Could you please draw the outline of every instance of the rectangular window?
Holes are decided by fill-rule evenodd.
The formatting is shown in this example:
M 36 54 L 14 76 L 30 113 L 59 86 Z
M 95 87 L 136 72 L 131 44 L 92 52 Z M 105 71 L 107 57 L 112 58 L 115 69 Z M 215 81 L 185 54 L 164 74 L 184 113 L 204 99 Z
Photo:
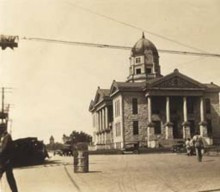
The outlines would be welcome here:
M 141 63 L 141 58 L 139 57 L 136 58 L 136 63 Z
M 132 113 L 134 114 L 138 114 L 138 102 L 137 98 L 133 98 L 132 101 Z
M 139 133 L 139 125 L 138 121 L 133 121 L 133 135 L 138 135 Z
M 207 114 L 210 114 L 211 112 L 211 104 L 210 99 L 205 99 L 205 109 Z
M 141 74 L 141 69 L 139 68 L 136 69 L 136 74 Z
M 118 101 L 115 101 L 115 117 L 121 116 L 120 115 L 120 100 L 116 100 Z
M 148 74 L 152 73 L 152 69 L 150 68 L 146 68 L 146 73 Z
M 161 122 L 159 121 L 153 121 L 153 122 L 155 125 L 155 134 L 161 134 Z
M 121 136 L 121 129 L 120 122 L 119 122 L 115 124 L 115 127 L 116 137 Z
M 207 119 L 207 132 L 209 137 L 212 136 L 212 123 L 211 119 Z

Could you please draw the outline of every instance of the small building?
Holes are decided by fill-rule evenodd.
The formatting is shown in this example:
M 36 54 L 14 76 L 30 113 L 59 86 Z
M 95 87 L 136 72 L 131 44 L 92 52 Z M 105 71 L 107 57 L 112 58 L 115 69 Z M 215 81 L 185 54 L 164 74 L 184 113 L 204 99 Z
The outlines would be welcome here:
M 52 145 L 56 144 L 55 143 L 55 140 L 53 136 L 51 136 L 49 140 L 49 144 Z
M 190 138 L 197 132 L 204 137 L 209 144 L 216 143 L 220 140 L 220 129 L 219 118 L 220 114 L 219 105 L 219 95 L 220 87 L 213 83 L 205 84 L 191 78 L 175 69 L 170 74 L 163 76 L 160 69 L 159 56 L 157 49 L 153 43 L 145 38 L 143 33 L 142 38 L 134 45 L 131 51 L 129 70 L 129 74 L 125 82 L 113 81 L 109 89 L 102 89 L 98 87 L 95 97 L 90 103 L 89 109 L 93 118 L 93 128 L 94 132 L 93 139 L 97 148 L 113 148 L 120 149 L 124 148 L 126 144 L 134 143 L 134 145 L 140 146 L 155 147 L 168 145 L 175 140 Z

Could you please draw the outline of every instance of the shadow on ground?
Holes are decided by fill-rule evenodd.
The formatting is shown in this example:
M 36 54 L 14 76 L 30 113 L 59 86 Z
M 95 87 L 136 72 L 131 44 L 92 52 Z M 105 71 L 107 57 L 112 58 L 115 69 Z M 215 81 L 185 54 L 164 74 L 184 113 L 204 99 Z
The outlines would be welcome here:
M 19 169 L 27 169 L 35 167 L 45 167 L 49 166 L 47 167 L 52 166 L 60 166 L 73 165 L 70 163 L 63 163 L 62 161 L 58 160 L 46 160 L 42 163 L 33 163 L 21 164 L 23 163 L 15 165 L 14 168 Z

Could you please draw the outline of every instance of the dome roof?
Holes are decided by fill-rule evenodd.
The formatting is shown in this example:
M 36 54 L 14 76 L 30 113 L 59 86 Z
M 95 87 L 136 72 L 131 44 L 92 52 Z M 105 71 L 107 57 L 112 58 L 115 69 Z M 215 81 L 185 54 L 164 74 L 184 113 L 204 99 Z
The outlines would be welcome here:
M 155 46 L 152 42 L 145 38 L 144 33 L 143 34 L 143 35 L 141 39 L 137 41 L 135 45 L 133 47 L 131 51 L 132 51 L 132 56 L 135 56 L 144 55 L 144 51 L 147 50 L 151 50 L 153 53 L 153 55 L 158 56 L 158 52 L 156 47 Z

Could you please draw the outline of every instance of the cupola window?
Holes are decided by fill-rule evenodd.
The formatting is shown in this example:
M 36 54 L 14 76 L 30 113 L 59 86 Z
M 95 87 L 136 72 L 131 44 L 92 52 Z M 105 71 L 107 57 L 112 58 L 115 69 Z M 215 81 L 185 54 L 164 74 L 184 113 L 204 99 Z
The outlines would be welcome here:
M 136 63 L 141 63 L 141 58 L 139 57 L 136 58 Z

